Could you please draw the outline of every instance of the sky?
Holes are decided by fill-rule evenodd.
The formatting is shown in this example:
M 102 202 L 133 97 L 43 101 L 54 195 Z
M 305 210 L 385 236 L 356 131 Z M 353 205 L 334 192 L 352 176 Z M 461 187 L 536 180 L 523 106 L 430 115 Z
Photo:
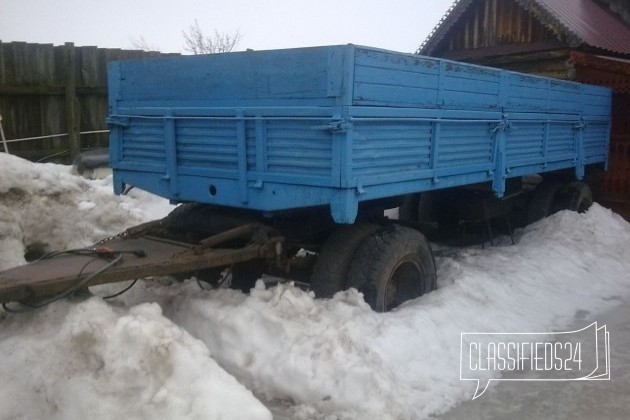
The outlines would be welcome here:
M 163 52 L 185 52 L 182 32 L 190 27 L 196 20 L 205 34 L 209 35 L 215 32 L 231 34 L 238 32 L 243 36 L 236 50 L 252 49 L 256 50 L 353 43 L 404 52 L 414 52 L 453 3 L 451 0 L 221 0 L 0 0 L 0 42 L 18 41 L 59 44 L 72 41 L 78 46 L 96 46 L 106 48 L 132 48 L 135 40 L 144 39 L 149 46 Z

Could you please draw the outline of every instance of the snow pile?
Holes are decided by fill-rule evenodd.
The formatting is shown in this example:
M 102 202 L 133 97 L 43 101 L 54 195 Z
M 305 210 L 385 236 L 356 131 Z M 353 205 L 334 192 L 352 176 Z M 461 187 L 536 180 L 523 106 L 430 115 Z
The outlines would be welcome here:
M 497 332 L 560 331 L 587 313 L 592 317 L 630 298 L 630 224 L 596 204 L 586 214 L 562 212 L 518 232 L 516 246 L 441 250 L 438 257 L 439 289 L 387 314 L 374 314 L 355 290 L 339 293 L 331 300 L 314 300 L 312 294 L 286 284 L 266 290 L 261 281 L 249 296 L 233 290 L 201 291 L 194 281 L 177 282 L 167 278 L 142 283 L 108 304 L 96 297 L 77 304 L 58 302 L 41 311 L 22 315 L 0 314 L 0 375 L 8 384 L 0 395 L 0 411 L 10 418 L 86 418 L 107 419 L 122 416 L 132 418 L 266 418 L 270 416 L 251 392 L 278 416 L 295 419 L 338 418 L 420 419 L 444 412 L 473 395 L 475 383 L 459 380 L 460 333 L 476 331 Z M 115 232 L 132 223 L 152 218 L 144 205 L 147 196 L 114 197 L 107 183 L 87 182 L 56 165 L 34 165 L 0 154 L 3 175 L 0 179 L 0 256 L 21 254 L 24 245 L 36 240 L 63 247 L 78 246 Z M 121 285 L 106 287 L 120 291 Z
M 23 264 L 25 249 L 35 245 L 47 251 L 84 247 L 141 222 L 162 216 L 172 208 L 166 200 L 138 191 L 132 191 L 132 197 L 117 197 L 112 194 L 111 176 L 104 180 L 90 181 L 71 173 L 71 167 L 53 164 L 35 164 L 5 153 L 0 153 L 0 165 L 2 175 L 0 179 L 0 270 Z
M 146 284 L 124 298 L 127 306 L 147 301 L 158 301 L 167 316 L 206 344 L 217 361 L 257 395 L 269 401 L 291 401 L 281 412 L 291 418 L 310 418 L 330 415 L 347 418 L 417 419 L 444 412 L 459 402 L 470 399 L 475 389 L 475 383 L 459 380 L 460 332 L 500 332 L 561 331 L 586 313 L 597 314 L 630 297 L 630 250 L 627 246 L 630 235 L 630 225 L 596 203 L 587 214 L 562 212 L 525 229 L 517 245 L 482 249 L 449 250 L 451 255 L 439 257 L 439 289 L 388 314 L 376 314 L 370 310 L 356 291 L 341 292 L 330 300 L 314 300 L 310 294 L 286 284 L 265 291 L 261 284 L 248 296 L 229 290 L 202 292 L 193 283 L 168 288 L 155 284 Z
M 98 299 L 94 298 L 80 304 L 59 303 L 39 312 L 8 319 L 0 319 L 0 352 L 3 361 L 0 365 L 0 376 L 4 382 L 0 403 L 3 418 L 76 419 L 108 419 L 121 418 L 144 419 L 213 419 L 224 418 L 271 419 L 271 414 L 252 394 L 221 368 L 209 356 L 208 349 L 200 342 L 162 316 L 160 307 L 154 304 L 139 305 L 128 310 L 115 308 Z

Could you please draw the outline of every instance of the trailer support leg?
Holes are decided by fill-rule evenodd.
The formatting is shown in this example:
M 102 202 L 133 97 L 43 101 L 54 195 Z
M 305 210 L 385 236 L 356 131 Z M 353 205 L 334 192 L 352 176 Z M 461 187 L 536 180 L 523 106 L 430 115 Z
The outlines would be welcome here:
M 337 191 L 331 203 L 331 210 L 332 216 L 335 222 L 341 224 L 351 224 L 355 221 L 358 211 L 358 199 L 356 198 L 354 190 L 347 189 L 345 190 Z

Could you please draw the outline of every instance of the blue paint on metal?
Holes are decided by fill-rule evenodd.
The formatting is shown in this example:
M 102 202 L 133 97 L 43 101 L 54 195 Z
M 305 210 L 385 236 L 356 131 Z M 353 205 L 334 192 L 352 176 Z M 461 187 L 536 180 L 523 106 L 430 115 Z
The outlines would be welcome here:
M 177 199 L 179 195 L 178 180 L 178 164 L 177 159 L 178 157 L 176 141 L 176 134 L 175 121 L 172 117 L 172 112 L 166 114 L 163 122 L 164 124 L 164 144 L 166 167 L 166 171 L 162 178 L 166 182 L 169 184 L 171 199 Z
M 239 195 L 241 203 L 245 205 L 248 201 L 247 151 L 246 128 L 246 121 L 244 118 L 244 114 L 242 110 L 237 110 L 236 115 L 236 126 L 237 158 L 237 162 L 239 186 Z
M 575 124 L 576 136 L 576 143 L 575 147 L 576 153 L 576 163 L 575 165 L 576 177 L 578 180 L 582 180 L 585 174 L 585 162 L 584 151 L 583 138 L 584 130 L 587 126 L 587 124 L 584 120 L 580 120 L 579 122 Z
M 493 160 L 495 163 L 495 167 L 489 173 L 492 177 L 492 187 L 498 197 L 503 197 L 505 190 L 505 180 L 507 176 L 506 149 L 506 131 L 510 129 L 511 125 L 508 119 L 504 115 L 503 119 L 491 130 L 494 134 L 494 153 Z
M 597 163 L 607 164 L 611 93 L 608 89 L 432 58 L 351 45 L 284 50 L 235 53 L 119 62 L 110 64 L 110 161 L 114 171 L 114 191 L 119 194 L 126 182 L 176 201 L 193 201 L 266 211 L 328 205 L 336 222 L 353 223 L 360 201 L 488 181 L 499 196 L 504 193 L 506 178 L 573 167 L 580 178 L 586 165 Z

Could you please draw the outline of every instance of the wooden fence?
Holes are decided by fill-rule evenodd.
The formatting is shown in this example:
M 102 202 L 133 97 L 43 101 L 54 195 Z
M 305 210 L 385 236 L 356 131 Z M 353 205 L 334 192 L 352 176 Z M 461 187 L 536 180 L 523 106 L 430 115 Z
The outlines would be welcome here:
M 111 61 L 163 56 L 160 52 L 114 49 L 105 49 L 94 47 L 76 47 L 71 42 L 59 47 L 51 44 L 34 44 L 19 42 L 4 43 L 0 42 L 0 111 L 2 126 L 9 150 L 13 154 L 35 160 L 54 155 L 61 157 L 55 160 L 67 162 L 81 150 L 107 146 L 108 140 L 105 121 L 107 114 L 107 63 Z M 25 138 L 30 140 L 10 141 Z M 56 137 L 37 138 L 52 135 Z

